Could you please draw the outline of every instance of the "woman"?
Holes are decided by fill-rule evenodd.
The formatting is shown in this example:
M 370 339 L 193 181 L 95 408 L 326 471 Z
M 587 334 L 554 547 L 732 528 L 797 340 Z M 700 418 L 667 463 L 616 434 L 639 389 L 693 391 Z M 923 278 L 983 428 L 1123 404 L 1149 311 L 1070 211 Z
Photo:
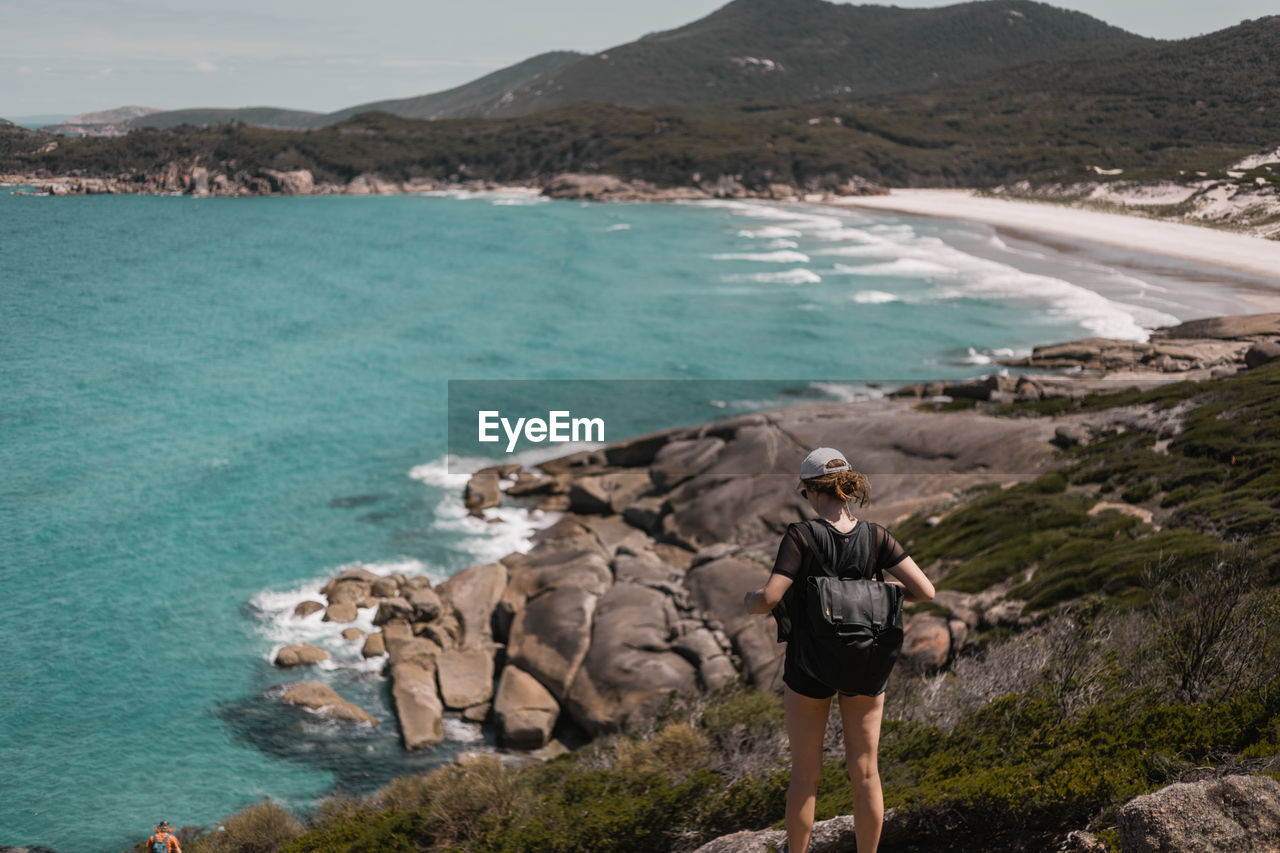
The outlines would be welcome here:
M 801 465 L 799 491 L 830 530 L 840 566 L 852 566 L 848 576 L 870 576 L 872 566 L 850 564 L 873 559 L 905 589 L 905 602 L 929 601 L 935 588 L 897 540 L 881 526 L 858 520 L 849 509 L 854 498 L 864 507 L 869 499 L 869 485 L 865 476 L 852 470 L 842 453 L 830 448 L 820 448 L 809 454 Z M 789 642 L 784 667 L 784 704 L 792 756 L 792 769 L 786 809 L 786 826 L 789 853 L 806 853 L 814 820 L 816 794 L 821 773 L 822 749 L 831 700 L 836 691 L 803 671 L 793 657 L 794 644 Z M 883 819 L 883 801 L 877 759 L 884 695 L 882 685 L 874 695 L 839 695 L 847 764 L 852 787 L 858 853 L 874 853 L 878 846 Z M 773 570 L 765 586 L 747 594 L 744 601 L 748 614 L 766 614 L 782 603 L 784 593 L 798 580 L 802 588 L 814 558 L 793 524 L 782 539 Z M 806 630 L 802 621 L 793 630 Z

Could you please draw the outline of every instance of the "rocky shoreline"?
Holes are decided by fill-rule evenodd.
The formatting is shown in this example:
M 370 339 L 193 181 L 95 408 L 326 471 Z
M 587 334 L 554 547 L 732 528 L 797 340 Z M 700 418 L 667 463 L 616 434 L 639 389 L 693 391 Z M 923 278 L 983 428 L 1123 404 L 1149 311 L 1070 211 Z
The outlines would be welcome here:
M 301 619 L 319 613 L 336 627 L 355 621 L 360 609 L 375 608 L 373 634 L 347 628 L 342 636 L 362 643 L 365 658 L 383 658 L 406 749 L 424 749 L 441 742 L 445 711 L 493 726 L 501 745 L 518 750 L 544 750 L 568 724 L 592 737 L 625 729 L 649 716 L 670 693 L 716 692 L 741 678 L 762 690 L 780 689 L 781 655 L 772 620 L 743 614 L 741 594 L 766 580 L 782 530 L 808 510 L 794 491 L 796 466 L 812 446 L 844 447 L 872 482 L 874 501 L 858 515 L 890 526 L 921 510 L 944 513 L 966 487 L 995 481 L 1007 485 L 1034 477 L 1053 464 L 1060 450 L 1108 429 L 1144 428 L 1177 433 L 1176 413 L 1139 406 L 1028 417 L 999 417 L 997 407 L 1021 400 L 1079 399 L 1087 393 L 1225 376 L 1280 357 L 1280 313 L 1198 320 L 1155 331 L 1152 344 L 1091 338 L 1037 348 L 1029 358 L 1004 361 L 1009 366 L 1058 369 L 1058 375 L 1025 374 L 954 383 L 922 383 L 897 389 L 882 399 L 850 403 L 815 402 L 637 437 L 524 468 L 517 464 L 490 465 L 471 476 L 463 499 L 474 516 L 504 504 L 562 513 L 554 524 L 536 534 L 531 550 L 467 568 L 434 588 L 427 578 L 349 570 L 335 577 L 294 612 Z M 922 672 L 940 672 L 980 630 L 1023 625 L 1022 605 L 999 586 L 978 593 L 940 592 L 951 619 L 923 610 L 908 617 L 903 665 Z M 314 646 L 287 646 L 275 658 L 280 667 L 308 666 L 328 655 Z M 343 701 L 328 696 L 298 703 L 343 719 L 364 719 Z
M 34 194 L 55 196 L 132 194 L 216 197 L 419 194 L 453 192 L 526 192 L 559 199 L 607 201 L 668 201 L 745 198 L 799 201 L 821 201 L 843 196 L 888 194 L 888 190 L 856 176 L 817 193 L 779 182 L 754 189 L 729 176 L 721 176 L 713 180 L 697 180 L 689 186 L 663 187 L 641 180 L 628 181 L 610 175 L 566 173 L 547 178 L 511 183 L 471 180 L 415 179 L 395 182 L 372 173 L 359 174 L 343 184 L 317 180 L 310 170 L 281 171 L 262 167 L 255 172 L 212 170 L 194 163 L 171 162 L 155 172 L 108 177 L 58 176 L 43 174 L 0 174 L 0 186 L 35 186 Z

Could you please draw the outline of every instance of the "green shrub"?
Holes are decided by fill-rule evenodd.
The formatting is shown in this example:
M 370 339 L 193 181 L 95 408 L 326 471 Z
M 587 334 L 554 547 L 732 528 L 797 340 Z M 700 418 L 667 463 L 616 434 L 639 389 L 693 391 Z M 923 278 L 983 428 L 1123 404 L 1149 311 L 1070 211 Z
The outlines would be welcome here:
M 1141 503 L 1151 498 L 1156 491 L 1157 487 L 1155 481 L 1149 480 L 1143 480 L 1129 487 L 1122 492 L 1121 496 L 1123 501 L 1133 504 Z
M 220 830 L 194 840 L 183 848 L 190 853 L 273 853 L 303 834 L 303 827 L 288 811 L 278 804 L 268 799 L 262 802 L 245 808 L 224 820 Z

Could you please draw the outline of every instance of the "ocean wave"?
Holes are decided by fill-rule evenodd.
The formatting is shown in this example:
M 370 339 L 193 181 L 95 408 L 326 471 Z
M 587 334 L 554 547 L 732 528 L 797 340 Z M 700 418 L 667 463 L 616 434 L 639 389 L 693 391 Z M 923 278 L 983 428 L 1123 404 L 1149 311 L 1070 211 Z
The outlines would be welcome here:
M 884 242 L 840 246 L 816 251 L 815 254 L 827 256 L 886 258 L 895 257 L 901 254 L 901 248 L 891 243 Z
M 966 356 L 959 358 L 957 362 L 963 364 L 992 364 L 996 359 L 1009 358 L 1015 357 L 1015 349 L 1004 347 L 985 349 L 968 347 Z
M 738 236 L 750 239 L 768 239 L 793 238 L 802 236 L 802 232 L 792 228 L 787 228 L 779 226 L 765 226 L 765 227 L 754 229 L 745 229 L 737 232 Z
M 798 243 L 793 240 L 779 238 L 779 239 L 770 240 L 768 243 L 764 244 L 764 248 L 773 249 L 793 249 L 798 248 Z
M 794 285 L 808 284 L 821 282 L 821 277 L 812 271 L 804 268 L 798 268 L 785 271 L 724 276 L 723 281 L 746 281 L 762 283 L 772 283 Z
M 626 231 L 631 229 L 631 225 L 626 223 L 620 223 L 608 226 L 605 230 L 607 232 L 613 232 Z
M 854 402 L 871 399 L 878 399 L 886 396 L 886 392 L 882 389 L 871 387 L 863 383 L 810 382 L 810 386 L 828 396 L 843 402 Z
M 849 228 L 844 222 L 838 227 L 818 229 L 813 235 L 816 239 L 830 242 L 841 241 L 849 241 L 862 244 L 871 244 L 879 242 L 880 238 L 861 228 Z
M 857 291 L 850 296 L 854 302 L 862 304 L 878 304 L 901 301 L 901 297 L 897 295 L 883 291 L 875 290 Z
M 836 264 L 836 270 L 842 274 L 857 275 L 888 276 L 919 277 L 951 274 L 953 270 L 942 264 L 933 261 L 908 258 L 899 259 L 883 263 L 876 263 L 858 266 Z
M 711 255 L 713 260 L 737 260 L 772 263 L 808 263 L 810 258 L 801 252 L 789 250 L 780 250 L 771 252 L 755 253 L 726 253 Z

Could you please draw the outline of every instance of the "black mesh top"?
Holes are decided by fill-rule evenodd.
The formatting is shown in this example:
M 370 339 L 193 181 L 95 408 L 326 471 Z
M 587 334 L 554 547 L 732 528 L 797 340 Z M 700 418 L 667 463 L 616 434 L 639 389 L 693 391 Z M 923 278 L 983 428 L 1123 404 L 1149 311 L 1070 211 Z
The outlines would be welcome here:
M 857 567 L 862 569 L 861 576 L 869 578 L 877 567 L 882 571 L 896 565 L 908 556 L 903 546 L 886 528 L 873 522 L 859 520 L 850 532 L 842 533 L 824 519 L 818 519 L 829 528 L 836 551 L 832 565 L 844 566 L 853 561 L 864 563 L 874 555 L 874 564 Z M 808 560 L 813 559 L 797 529 L 797 524 L 789 526 L 781 542 L 772 572 L 794 579 L 803 572 L 807 575 L 809 568 Z M 872 538 L 868 541 L 865 530 L 871 532 Z M 857 571 L 850 576 L 858 576 Z
M 873 522 L 859 520 L 850 532 L 842 533 L 824 519 L 819 519 L 831 531 L 830 544 L 834 552 L 827 555 L 829 565 L 839 568 L 840 577 L 874 578 L 876 569 L 883 571 L 899 563 L 908 556 L 900 542 L 885 528 Z M 793 624 L 803 611 L 803 579 L 811 573 L 814 558 L 797 529 L 803 522 L 790 524 L 781 542 L 772 572 L 800 581 L 792 584 L 783 595 L 783 599 L 772 611 L 777 623 L 778 642 L 787 642 L 790 638 Z

